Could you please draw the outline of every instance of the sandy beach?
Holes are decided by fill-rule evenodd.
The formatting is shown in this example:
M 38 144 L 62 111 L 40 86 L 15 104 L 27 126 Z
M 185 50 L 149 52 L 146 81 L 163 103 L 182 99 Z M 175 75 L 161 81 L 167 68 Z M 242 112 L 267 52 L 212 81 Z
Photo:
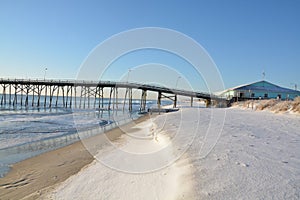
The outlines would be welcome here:
M 76 143 L 56 150 L 45 153 L 40 155 L 20 162 L 13 165 L 11 170 L 5 177 L 0 179 L 0 187 L 1 199 L 20 199 L 30 194 L 34 193 L 29 199 L 35 199 L 39 197 L 39 193 L 45 188 L 56 184 L 65 180 L 72 175 L 77 173 L 83 167 L 93 161 L 93 158 L 80 142 L 76 142 Z
M 80 142 L 24 161 L 14 165 L 12 170 L 1 182 L 1 199 L 61 199 L 221 199 L 299 199 L 300 195 L 300 173 L 299 140 L 300 119 L 299 115 L 287 114 L 276 114 L 266 111 L 242 110 L 238 108 L 216 109 L 182 107 L 179 112 L 169 113 L 149 118 L 148 115 L 132 126 L 121 128 L 128 134 L 122 134 L 122 130 L 116 129 L 106 133 L 116 139 L 111 142 L 116 146 L 105 146 L 95 153 L 95 161 Z M 124 157 L 119 151 L 145 154 L 166 148 L 171 147 L 172 151 L 161 151 L 156 163 L 171 163 L 160 168 L 146 160 L 139 162 L 128 162 L 132 157 Z M 219 138 L 215 138 L 217 143 L 205 157 L 203 157 L 203 141 L 211 141 L 211 137 L 206 134 L 208 130 L 219 131 L 218 126 L 222 126 L 222 132 Z M 226 111 L 226 119 L 224 124 L 209 122 L 213 110 L 215 119 L 223 116 L 224 111 Z M 154 170 L 144 173 L 135 173 L 131 170 L 149 169 L 144 167 L 150 167 Z M 135 138 L 145 138 L 139 141 Z
M 44 192 L 52 189 L 54 185 L 64 181 L 71 176 L 79 172 L 85 166 L 93 162 L 94 158 L 80 141 L 73 144 L 48 152 L 42 154 L 17 163 L 13 165 L 9 173 L 5 177 L 0 179 L 0 199 L 20 199 L 25 197 L 25 199 L 38 199 Z M 115 140 L 123 134 L 122 130 L 118 128 L 114 128 L 106 133 L 106 137 L 111 140 Z M 134 121 L 135 123 L 139 123 L 148 119 L 149 119 L 149 116 L 144 116 Z M 92 137 L 91 140 L 99 138 L 103 138 L 103 135 Z

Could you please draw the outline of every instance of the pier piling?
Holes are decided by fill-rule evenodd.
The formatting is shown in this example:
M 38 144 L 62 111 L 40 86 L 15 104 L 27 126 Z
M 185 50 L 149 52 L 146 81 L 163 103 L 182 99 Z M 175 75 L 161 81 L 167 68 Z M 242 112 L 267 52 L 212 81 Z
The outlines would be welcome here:
M 160 110 L 162 99 L 167 99 L 173 101 L 173 107 L 177 107 L 178 95 L 190 97 L 191 106 L 193 106 L 193 98 L 205 99 L 208 107 L 211 103 L 211 99 L 221 102 L 227 100 L 217 97 L 210 94 L 190 91 L 181 90 L 135 83 L 121 83 L 106 81 L 108 82 L 84 81 L 78 81 L 74 80 L 70 81 L 39 80 L 21 79 L 0 79 L 0 92 L 1 98 L 0 103 L 1 107 L 7 105 L 15 107 L 17 106 L 29 108 L 29 106 L 41 108 L 39 107 L 49 108 L 53 107 L 55 101 L 55 107 L 61 106 L 67 108 L 98 108 L 104 109 L 104 88 L 110 88 L 107 109 L 110 110 L 119 108 L 119 89 L 126 89 L 123 104 L 123 111 L 128 103 L 128 110 L 132 112 L 133 104 L 133 89 L 139 90 L 141 91 L 140 104 L 139 110 L 142 112 L 146 111 L 147 103 L 147 92 L 149 91 L 158 93 L 157 102 L 158 107 Z

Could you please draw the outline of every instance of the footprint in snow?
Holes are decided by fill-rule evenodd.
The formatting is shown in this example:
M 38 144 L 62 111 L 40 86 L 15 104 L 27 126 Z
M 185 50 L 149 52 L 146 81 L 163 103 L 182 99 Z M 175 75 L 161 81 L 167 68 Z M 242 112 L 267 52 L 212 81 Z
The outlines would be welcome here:
M 249 167 L 249 164 L 244 163 L 236 162 L 236 165 L 239 165 L 243 167 Z
M 259 138 L 258 137 L 252 134 L 248 136 L 253 139 Z

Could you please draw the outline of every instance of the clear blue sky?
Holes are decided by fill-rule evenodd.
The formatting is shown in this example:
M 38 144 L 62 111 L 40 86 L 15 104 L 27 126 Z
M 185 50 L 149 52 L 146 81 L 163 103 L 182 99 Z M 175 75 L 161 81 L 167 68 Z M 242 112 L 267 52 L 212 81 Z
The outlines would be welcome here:
M 296 0 L 281 1 L 271 0 L 253 0 L 249 1 L 235 0 L 180 1 L 174 0 L 154 1 L 138 0 L 117 1 L 111 0 L 99 1 L 27 0 L 0 0 L 0 66 L 1 72 L 0 77 L 19 78 L 43 78 L 44 68 L 48 67 L 47 78 L 74 79 L 80 66 L 91 50 L 97 45 L 114 34 L 134 28 L 145 27 L 162 27 L 177 30 L 193 38 L 205 48 L 217 65 L 223 78 L 226 87 L 231 87 L 237 85 L 254 81 L 261 79 L 263 69 L 265 71 L 267 80 L 286 87 L 292 87 L 291 83 L 300 84 L 300 1 Z

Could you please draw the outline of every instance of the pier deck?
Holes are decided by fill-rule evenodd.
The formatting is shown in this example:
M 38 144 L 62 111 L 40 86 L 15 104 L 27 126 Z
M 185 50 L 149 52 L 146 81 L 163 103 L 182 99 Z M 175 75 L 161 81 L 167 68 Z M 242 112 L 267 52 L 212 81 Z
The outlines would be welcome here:
M 68 80 L 44 80 L 38 79 L 34 80 L 30 79 L 0 79 L 0 85 L 1 89 L 0 92 L 2 93 L 0 105 L 5 105 L 7 104 L 15 106 L 18 104 L 18 95 L 22 95 L 19 98 L 19 105 L 27 107 L 29 106 L 44 107 L 58 106 L 58 97 L 61 95 L 64 107 L 77 107 L 81 108 L 90 107 L 91 103 L 90 101 L 93 101 L 93 108 L 104 108 L 103 98 L 104 100 L 104 88 L 109 88 L 109 97 L 108 109 L 118 107 L 118 93 L 119 89 L 125 90 L 123 110 L 127 99 L 128 109 L 132 111 L 132 100 L 133 96 L 132 89 L 136 89 L 141 91 L 140 106 L 140 111 L 145 111 L 146 109 L 147 91 L 157 92 L 157 99 L 158 109 L 161 105 L 161 99 L 168 99 L 173 101 L 175 108 L 177 105 L 177 95 L 191 97 L 191 105 L 193 105 L 193 98 L 197 98 L 206 100 L 208 106 L 213 101 L 225 101 L 225 99 L 219 97 L 208 93 L 183 90 L 164 87 L 137 83 L 123 82 L 101 81 Z M 75 100 L 79 98 L 79 103 Z M 32 101 L 28 101 L 30 97 Z

